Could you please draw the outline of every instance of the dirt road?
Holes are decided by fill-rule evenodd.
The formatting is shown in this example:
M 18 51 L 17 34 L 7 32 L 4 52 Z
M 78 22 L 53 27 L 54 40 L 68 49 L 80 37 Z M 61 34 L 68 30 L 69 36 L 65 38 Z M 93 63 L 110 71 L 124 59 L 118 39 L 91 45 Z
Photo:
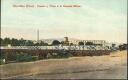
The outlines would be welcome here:
M 12 77 L 15 79 L 126 79 L 127 77 L 127 51 L 117 51 L 119 52 L 115 52 L 111 53 L 111 55 L 100 56 L 86 57 L 74 57 L 67 59 L 59 59 L 41 61 L 35 62 L 35 64 L 38 63 L 38 67 L 34 67 L 37 68 L 42 68 L 37 70 L 39 71 L 35 73 L 37 74 L 33 74 L 26 76 L 22 76 Z M 42 66 L 41 64 L 42 62 Z

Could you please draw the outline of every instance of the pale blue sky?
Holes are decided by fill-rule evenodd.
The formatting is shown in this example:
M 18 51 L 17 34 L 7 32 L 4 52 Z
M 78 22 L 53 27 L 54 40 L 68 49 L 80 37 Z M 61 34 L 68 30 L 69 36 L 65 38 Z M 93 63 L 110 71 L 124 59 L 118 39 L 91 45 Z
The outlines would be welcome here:
M 9 37 L 20 38 L 22 37 L 26 39 L 31 39 L 36 40 L 36 30 L 40 28 L 40 37 L 41 39 L 62 37 L 67 36 L 74 38 L 83 39 L 88 39 L 105 40 L 115 42 L 126 42 L 127 38 L 127 0 L 2 0 L 2 8 L 1 12 L 2 18 L 1 16 L 2 37 Z M 79 8 L 15 8 L 11 6 L 15 4 L 32 4 L 36 5 L 38 4 L 42 5 L 57 4 L 62 4 L 68 5 L 68 4 L 72 5 L 77 4 L 82 6 Z

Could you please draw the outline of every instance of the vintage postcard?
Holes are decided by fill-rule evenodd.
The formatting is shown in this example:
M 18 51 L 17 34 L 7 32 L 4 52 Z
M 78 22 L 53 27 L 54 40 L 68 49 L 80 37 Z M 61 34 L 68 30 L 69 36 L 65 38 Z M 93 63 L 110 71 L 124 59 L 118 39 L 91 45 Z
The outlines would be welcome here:
M 0 56 L 0 78 L 3 79 L 17 79 L 15 80 L 22 79 L 57 79 L 89 79 L 93 80 L 100 79 L 127 79 L 127 0 L 1 0 L 1 24 L 0 51 L 1 49 Z

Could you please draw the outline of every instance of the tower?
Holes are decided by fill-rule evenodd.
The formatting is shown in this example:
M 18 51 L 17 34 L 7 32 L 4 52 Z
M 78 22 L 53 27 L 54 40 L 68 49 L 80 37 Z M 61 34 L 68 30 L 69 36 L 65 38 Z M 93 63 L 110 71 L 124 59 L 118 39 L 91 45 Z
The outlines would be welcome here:
M 66 39 L 63 41 L 68 42 L 68 37 L 63 37 Z
M 65 45 L 69 45 L 68 37 L 63 37 L 65 38 L 64 43 Z
M 39 43 L 39 28 L 37 31 L 37 43 Z

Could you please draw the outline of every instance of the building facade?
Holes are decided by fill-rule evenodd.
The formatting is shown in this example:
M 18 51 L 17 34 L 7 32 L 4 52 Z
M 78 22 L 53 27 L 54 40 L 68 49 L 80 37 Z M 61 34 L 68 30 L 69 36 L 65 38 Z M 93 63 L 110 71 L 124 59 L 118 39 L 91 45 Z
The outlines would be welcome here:
M 72 43 L 76 45 L 79 45 L 79 42 L 83 42 L 84 44 L 85 46 L 87 42 L 90 42 L 94 44 L 100 44 L 105 45 L 107 42 L 104 40 L 73 40 L 72 42 L 72 40 L 68 42 Z

